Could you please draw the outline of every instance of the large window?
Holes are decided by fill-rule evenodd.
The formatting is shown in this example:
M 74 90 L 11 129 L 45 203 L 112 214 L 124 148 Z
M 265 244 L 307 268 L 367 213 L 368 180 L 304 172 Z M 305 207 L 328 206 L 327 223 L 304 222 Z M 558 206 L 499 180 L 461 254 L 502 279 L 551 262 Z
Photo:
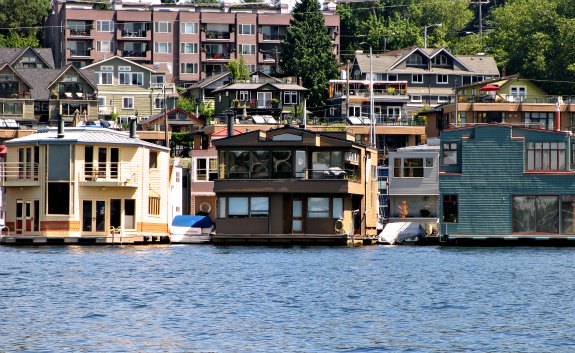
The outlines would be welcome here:
M 96 48 L 98 52 L 103 52 L 108 53 L 113 52 L 115 51 L 114 46 L 114 42 L 108 41 L 97 41 L 97 48 Z
M 513 232 L 526 233 L 559 233 L 559 205 L 557 196 L 513 196 Z
M 198 33 L 198 23 L 182 22 L 180 27 L 181 33 L 186 34 L 193 34 Z
M 180 46 L 180 52 L 183 54 L 197 54 L 198 52 L 198 43 L 181 43 Z
M 191 74 L 198 73 L 198 63 L 181 63 L 181 68 L 180 72 L 183 74 Z
M 255 196 L 249 197 L 228 197 L 228 217 L 248 218 L 249 217 L 269 217 L 269 197 Z
M 561 214 L 562 234 L 575 234 L 575 195 L 561 195 Z
M 316 197 L 311 197 L 307 199 L 307 218 L 343 218 L 343 198 Z
M 247 44 L 240 44 L 240 54 L 245 55 L 254 55 L 255 53 L 255 45 Z
M 194 181 L 212 181 L 218 178 L 218 171 L 217 158 L 197 158 L 195 165 L 195 174 Z
M 119 75 L 119 84 L 122 85 L 132 85 L 143 86 L 144 75 L 140 72 L 120 72 Z
M 285 91 L 284 94 L 284 104 L 288 105 L 297 104 L 298 104 L 298 95 L 297 91 Z
M 238 27 L 238 33 L 241 35 L 251 35 L 255 34 L 255 25 L 251 24 L 239 24 Z
M 442 217 L 442 221 L 445 223 L 457 223 L 458 217 L 458 195 L 443 195 L 442 204 L 442 208 L 443 212 Z
M 529 142 L 527 145 L 527 161 L 526 163 L 528 171 L 541 171 L 562 170 L 566 170 L 566 144 L 563 142 Z
M 448 143 L 443 143 L 442 146 L 442 165 L 447 166 L 452 165 L 456 165 L 458 164 L 458 160 L 457 156 L 458 152 L 458 144 L 455 142 L 450 142 Z
M 429 168 L 433 167 L 433 158 L 395 158 L 394 161 L 394 177 L 424 177 L 424 168 Z
M 524 112 L 523 117 L 524 123 L 528 124 L 533 127 L 542 128 L 540 127 L 551 130 L 554 128 L 554 113 L 548 112 Z
M 164 53 L 168 54 L 172 53 L 172 43 L 164 42 L 157 42 L 155 43 L 154 44 L 154 52 L 157 53 Z
M 413 74 L 412 77 L 412 83 L 423 83 L 423 75 L 421 74 Z
M 123 97 L 122 100 L 122 108 L 125 109 L 134 109 L 134 98 L 132 97 Z
M 414 53 L 408 57 L 407 62 L 406 61 L 407 66 L 416 66 L 423 65 L 423 61 L 421 55 Z
M 62 115 L 73 115 L 77 112 L 81 114 L 85 112 L 87 112 L 88 106 L 88 104 L 68 103 L 62 103 L 61 106 Z
M 111 72 L 99 72 L 98 75 L 98 84 L 103 85 L 112 85 L 113 83 L 113 73 Z
M 247 178 L 258 179 L 269 178 L 271 173 L 271 177 L 276 179 L 292 177 L 292 151 L 285 151 L 231 151 L 227 153 L 228 163 L 228 177 L 230 178 L 249 179 Z
M 272 151 L 273 165 L 273 172 L 272 177 L 277 179 L 280 178 L 291 178 L 292 174 L 292 164 L 291 160 L 292 152 L 290 151 Z
M 154 31 L 157 33 L 171 33 L 172 31 L 172 23 L 170 22 L 155 22 L 154 25 Z
M 437 84 L 448 84 L 448 75 L 444 74 L 438 74 L 437 77 Z
M 97 21 L 97 31 L 100 32 L 113 32 L 114 30 L 114 25 L 112 21 Z

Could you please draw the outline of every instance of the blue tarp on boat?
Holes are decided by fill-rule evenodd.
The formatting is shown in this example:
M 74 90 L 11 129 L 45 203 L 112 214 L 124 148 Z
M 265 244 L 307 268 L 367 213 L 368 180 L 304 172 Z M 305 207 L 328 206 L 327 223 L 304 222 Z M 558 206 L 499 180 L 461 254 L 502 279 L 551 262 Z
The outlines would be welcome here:
M 207 216 L 200 216 L 182 215 L 178 215 L 174 217 L 172 222 L 172 226 L 181 227 L 207 228 L 211 227 L 213 224 L 212 220 Z

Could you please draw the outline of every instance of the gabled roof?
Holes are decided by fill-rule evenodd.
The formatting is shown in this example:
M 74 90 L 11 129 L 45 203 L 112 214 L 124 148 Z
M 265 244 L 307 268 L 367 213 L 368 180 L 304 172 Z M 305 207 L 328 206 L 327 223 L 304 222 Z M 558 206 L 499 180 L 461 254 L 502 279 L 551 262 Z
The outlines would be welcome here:
M 189 113 L 180 108 L 176 107 L 166 113 L 168 116 L 174 114 L 178 113 L 182 114 L 186 116 L 186 120 L 195 122 L 197 125 L 204 126 L 205 124 L 202 120 L 198 119 L 195 115 Z M 141 123 L 142 124 L 151 124 L 156 123 L 157 120 L 162 120 L 158 122 L 162 124 L 163 124 L 164 114 L 163 112 L 154 115 L 150 117 Z
M 47 65 L 51 68 L 54 68 L 54 62 L 51 48 L 37 48 L 27 47 L 25 48 L 0 48 L 0 63 L 8 63 L 13 64 L 18 61 L 21 56 L 28 51 L 32 51 Z
M 26 81 L 30 83 L 31 89 L 31 93 L 32 99 L 37 100 L 48 100 L 50 96 L 49 84 L 59 76 L 62 70 L 63 69 L 43 69 L 36 68 L 32 69 L 18 69 L 17 71 Z
M 92 69 L 97 66 L 105 64 L 113 60 L 119 60 L 124 62 L 127 64 L 136 66 L 153 73 L 165 73 L 164 70 L 158 71 L 156 71 L 162 68 L 158 66 L 158 69 L 154 69 L 153 67 L 149 67 L 130 60 L 122 57 L 120 56 L 114 55 L 114 56 L 101 60 L 89 65 L 83 67 L 82 70 L 87 69 Z
M 84 75 L 85 74 L 71 64 L 69 64 L 61 70 L 60 74 L 53 80 L 52 80 L 46 88 L 48 89 L 54 85 L 56 83 L 69 71 L 74 71 L 88 83 L 95 89 L 93 90 L 97 90 L 97 85 L 94 84 L 89 78 Z M 86 72 L 90 72 L 88 71 L 83 71 Z
M 412 54 L 416 52 L 425 57 L 431 59 L 441 53 L 443 53 L 453 58 L 464 70 L 454 70 L 442 68 L 432 68 L 431 72 L 441 71 L 446 73 L 451 72 L 457 74 L 474 74 L 499 75 L 496 62 L 492 56 L 480 55 L 464 56 L 454 55 L 445 48 L 429 48 L 410 47 L 373 55 L 372 65 L 374 73 L 395 72 L 419 72 L 421 71 L 428 72 L 427 67 L 423 68 L 412 67 L 404 68 L 398 68 L 399 65 L 407 60 Z M 357 64 L 363 73 L 370 71 L 370 61 L 369 54 L 365 53 L 359 53 L 355 55 L 354 64 Z
M 8 68 L 18 77 L 27 85 L 32 89 L 33 88 L 29 82 L 16 70 L 8 63 L 5 63 L 0 65 L 0 72 L 6 68 Z
M 219 74 L 208 77 L 192 85 L 187 88 L 189 90 L 197 88 L 203 88 L 213 83 L 230 75 L 230 73 L 229 72 L 225 72 Z
M 458 90 L 464 89 L 477 86 L 483 86 L 489 84 L 495 85 L 501 87 L 505 86 L 511 82 L 521 79 L 526 80 L 522 78 L 521 78 L 519 74 L 516 74 L 512 75 L 485 80 L 484 80 L 480 82 L 476 82 L 462 86 L 457 87 Z
M 223 92 L 230 90 L 257 90 L 261 89 L 265 86 L 269 86 L 277 90 L 284 91 L 288 90 L 291 91 L 307 91 L 306 88 L 295 84 L 287 83 L 245 83 L 239 82 L 241 83 L 233 83 L 229 85 L 220 87 L 214 90 L 213 93 Z
M 37 144 L 84 144 L 86 145 L 99 144 L 119 146 L 137 146 L 164 151 L 168 151 L 168 148 L 141 140 L 137 138 L 130 138 L 128 133 L 104 128 L 76 127 L 74 128 L 64 128 L 64 138 L 57 138 L 57 128 L 49 128 L 39 129 L 36 133 L 29 135 L 13 139 L 5 142 L 5 146 L 11 146 Z

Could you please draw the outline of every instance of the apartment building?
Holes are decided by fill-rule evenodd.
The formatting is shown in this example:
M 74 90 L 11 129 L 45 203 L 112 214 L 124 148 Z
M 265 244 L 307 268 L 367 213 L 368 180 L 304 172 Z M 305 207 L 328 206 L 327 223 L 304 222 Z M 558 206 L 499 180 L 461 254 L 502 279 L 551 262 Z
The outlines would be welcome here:
M 275 6 L 265 4 L 194 4 L 182 2 L 175 4 L 163 4 L 153 1 L 129 1 L 111 0 L 110 4 L 92 1 L 68 0 L 58 0 L 52 2 L 53 12 L 46 20 L 45 33 L 45 46 L 53 49 L 56 66 L 62 66 L 68 64 L 83 67 L 115 55 L 143 64 L 167 64 L 170 70 L 169 80 L 185 86 L 225 71 L 224 64 L 243 55 L 252 71 L 259 70 L 268 73 L 278 71 L 279 45 L 288 28 L 291 17 L 286 3 Z M 334 54 L 339 54 L 339 17 L 335 13 L 335 6 L 326 6 L 324 13 L 325 22 L 332 37 Z

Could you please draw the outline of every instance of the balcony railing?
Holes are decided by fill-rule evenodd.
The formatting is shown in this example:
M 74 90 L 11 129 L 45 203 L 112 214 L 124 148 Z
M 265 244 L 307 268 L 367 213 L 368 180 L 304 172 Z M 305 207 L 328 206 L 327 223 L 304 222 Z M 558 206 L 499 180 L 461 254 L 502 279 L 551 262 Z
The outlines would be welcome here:
M 79 163 L 78 181 L 87 186 L 91 185 L 96 186 L 103 184 L 114 186 L 137 186 L 141 169 L 141 165 L 137 165 L 132 163 L 120 162 L 99 163 L 97 162 L 81 162 Z
M 121 33 L 123 38 L 146 38 L 147 34 L 147 30 L 122 30 Z
M 274 34 L 262 33 L 263 37 L 263 40 L 282 41 L 285 36 L 285 34 Z
M 374 96 L 385 96 L 383 95 L 391 96 L 406 95 L 407 91 L 404 89 L 374 89 L 373 92 Z M 350 89 L 349 92 L 350 97 L 353 96 L 369 97 L 369 89 Z M 333 97 L 335 98 L 345 96 L 347 95 L 347 89 L 338 89 L 334 90 Z
M 90 36 L 91 32 L 91 27 L 73 27 L 69 28 L 71 37 L 72 36 Z
M 272 99 L 270 100 L 261 100 L 252 99 L 248 100 L 234 100 L 232 103 L 232 108 L 247 108 L 256 109 L 254 108 L 261 109 L 271 109 L 280 108 L 281 103 Z
M 320 180 L 331 179 L 338 180 L 359 181 L 359 175 L 357 170 L 347 169 L 343 169 L 338 167 L 334 167 L 326 169 L 307 169 L 300 172 L 295 172 L 295 178 L 291 171 L 281 172 L 275 171 L 270 174 L 268 170 L 246 171 L 242 168 L 236 168 L 232 167 L 228 173 L 226 179 L 273 179 L 282 180 L 280 179 Z M 256 167 L 251 169 L 256 170 Z
M 230 59 L 230 53 L 228 52 L 214 53 L 210 52 L 206 52 L 206 59 Z
M 531 103 L 554 104 L 558 102 L 558 101 L 563 104 L 571 104 L 575 103 L 575 96 L 564 96 L 542 95 L 523 95 L 501 94 L 485 94 L 481 95 L 458 95 L 457 100 L 460 103 Z M 455 97 L 451 96 L 450 99 L 450 103 L 455 103 Z
M 0 182 L 2 186 L 12 186 L 37 185 L 39 180 L 39 168 L 37 163 L 6 162 L 1 164 L 0 175 L 1 175 Z
M 232 33 L 228 32 L 210 31 L 206 31 L 206 39 L 229 39 L 231 38 L 231 34 Z
M 122 56 L 125 57 L 146 57 L 146 51 L 141 51 L 127 50 L 123 50 L 122 52 Z
M 88 50 L 78 50 L 70 49 L 70 56 L 78 56 L 89 57 L 90 55 L 90 51 Z

